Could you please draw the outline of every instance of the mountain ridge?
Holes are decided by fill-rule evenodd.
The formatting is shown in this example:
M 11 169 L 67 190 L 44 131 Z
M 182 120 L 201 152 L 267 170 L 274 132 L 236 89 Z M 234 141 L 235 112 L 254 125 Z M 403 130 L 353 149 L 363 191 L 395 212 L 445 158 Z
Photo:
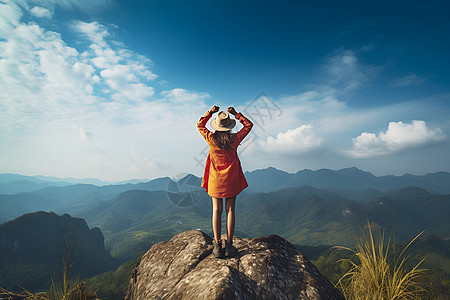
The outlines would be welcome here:
M 304 246 L 333 245 L 341 245 L 352 247 L 355 235 L 360 231 L 362 224 L 370 220 L 374 227 L 388 231 L 394 228 L 399 241 L 410 241 L 415 235 L 425 229 L 427 234 L 434 234 L 440 238 L 450 237 L 450 224 L 446 214 L 450 209 L 450 195 L 435 194 L 418 187 L 403 187 L 384 192 L 373 189 L 360 191 L 324 189 L 306 185 L 284 188 L 279 190 L 249 194 L 243 192 L 238 197 L 236 215 L 236 235 L 248 238 L 276 234 L 295 244 Z M 74 216 L 84 219 L 91 228 L 99 227 L 104 235 L 105 248 L 117 263 L 129 260 L 143 253 L 150 246 L 183 231 L 197 229 L 211 234 L 211 199 L 200 186 L 200 178 L 189 174 L 177 181 L 163 179 L 152 185 L 161 187 L 169 181 L 168 191 L 128 190 L 114 195 L 121 187 L 98 187 L 90 185 L 77 185 L 61 188 L 48 188 L 40 193 L 20 193 L 23 197 L 27 196 L 29 203 L 39 206 L 39 201 L 51 201 L 44 195 L 86 197 L 85 191 L 104 193 L 104 199 L 87 207 Z M 6 195 L 0 195 L 0 204 L 3 208 L 2 197 Z M 66 191 L 61 195 L 56 191 Z M 353 173 L 352 169 L 343 172 Z M 79 186 L 85 188 L 78 191 Z M 324 171 L 329 175 L 333 172 Z
M 401 176 L 390 175 L 376 176 L 369 172 L 353 167 L 336 170 L 327 169 L 311 170 L 307 169 L 301 170 L 295 173 L 289 173 L 270 167 L 265 169 L 260 169 L 245 173 L 249 185 L 249 189 L 253 192 L 263 192 L 296 186 L 309 185 L 324 189 L 341 189 L 362 190 L 371 188 L 382 191 L 386 191 L 401 187 L 412 186 L 417 186 L 436 193 L 445 194 L 450 194 L 450 173 L 442 171 L 420 175 L 405 174 Z M 282 182 L 275 177 L 278 176 L 283 178 Z
M 309 186 L 325 190 L 334 191 L 335 194 L 354 199 L 366 194 L 366 201 L 375 195 L 380 195 L 388 191 L 411 186 L 416 186 L 433 193 L 444 194 L 450 194 L 450 173 L 441 171 L 424 175 L 409 175 L 397 176 L 391 175 L 378 177 L 370 173 L 354 167 L 337 170 L 323 169 L 314 171 L 306 169 L 294 173 L 290 173 L 271 167 L 245 173 L 249 186 L 244 192 L 248 194 L 254 194 L 262 192 L 270 192 L 292 187 Z M 188 173 L 185 177 L 175 181 L 168 177 L 161 177 L 145 182 L 98 186 L 90 184 L 82 184 L 46 187 L 29 192 L 24 192 L 13 194 L 0 194 L 0 223 L 13 219 L 25 213 L 32 212 L 37 210 L 54 211 L 58 213 L 67 213 L 76 214 L 92 205 L 106 201 L 123 192 L 135 189 L 153 191 L 168 191 L 177 193 L 184 192 L 188 193 L 203 190 L 200 186 L 201 178 Z

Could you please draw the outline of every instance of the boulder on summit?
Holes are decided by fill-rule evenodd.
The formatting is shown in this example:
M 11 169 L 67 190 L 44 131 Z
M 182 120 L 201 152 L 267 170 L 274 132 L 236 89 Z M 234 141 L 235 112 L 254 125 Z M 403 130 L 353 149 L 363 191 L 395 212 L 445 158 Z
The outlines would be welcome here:
M 159 242 L 150 248 L 133 271 L 125 299 L 131 300 L 144 299 L 345 299 L 342 295 L 315 267 L 310 261 L 285 239 L 275 235 L 251 239 L 234 237 L 233 243 L 239 252 L 234 258 L 224 259 L 215 258 L 212 254 L 212 238 L 197 229 L 176 234 L 169 242 Z

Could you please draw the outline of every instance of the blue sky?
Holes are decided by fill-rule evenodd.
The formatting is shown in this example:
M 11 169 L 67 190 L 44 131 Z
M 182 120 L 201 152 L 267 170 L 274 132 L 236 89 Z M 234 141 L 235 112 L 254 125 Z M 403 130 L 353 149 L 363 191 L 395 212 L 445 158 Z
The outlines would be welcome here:
M 214 104 L 225 108 L 231 105 L 242 111 L 257 124 L 240 154 L 245 171 L 273 166 L 291 172 L 306 169 L 358 167 L 378 175 L 450 171 L 450 119 L 450 58 L 450 22 L 448 18 L 450 6 L 447 1 L 379 1 L 369 4 L 358 1 L 318 1 L 312 4 L 301 1 L 76 1 L 2 0 L 0 7 L 0 172 L 67 177 L 96 177 L 108 181 L 178 175 L 185 172 L 201 175 L 205 143 L 194 127 L 199 118 Z

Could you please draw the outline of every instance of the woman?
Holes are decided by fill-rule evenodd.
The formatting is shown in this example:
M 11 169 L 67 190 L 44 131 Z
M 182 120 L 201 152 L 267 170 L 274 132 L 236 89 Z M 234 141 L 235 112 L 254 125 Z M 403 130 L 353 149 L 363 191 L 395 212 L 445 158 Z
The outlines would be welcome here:
M 218 114 L 217 118 L 213 119 L 210 123 L 215 132 L 209 131 L 206 127 L 208 120 L 219 110 L 219 106 L 213 106 L 200 120 L 197 124 L 198 129 L 209 145 L 210 149 L 206 162 L 204 173 L 201 186 L 205 188 L 207 193 L 212 197 L 213 207 L 213 213 L 212 220 L 214 236 L 213 246 L 214 244 L 213 254 L 217 257 L 232 257 L 237 250 L 232 246 L 235 224 L 235 206 L 236 196 L 244 189 L 248 186 L 247 182 L 242 171 L 241 165 L 237 153 L 237 148 L 241 142 L 250 131 L 253 125 L 250 121 L 232 107 L 227 108 L 228 113 L 223 111 Z M 227 238 L 224 249 L 222 249 L 221 238 L 221 218 L 223 207 L 223 198 L 227 198 L 225 206 L 227 217 Z M 237 133 L 232 133 L 231 130 L 236 124 L 236 120 L 230 118 L 230 113 L 245 126 Z

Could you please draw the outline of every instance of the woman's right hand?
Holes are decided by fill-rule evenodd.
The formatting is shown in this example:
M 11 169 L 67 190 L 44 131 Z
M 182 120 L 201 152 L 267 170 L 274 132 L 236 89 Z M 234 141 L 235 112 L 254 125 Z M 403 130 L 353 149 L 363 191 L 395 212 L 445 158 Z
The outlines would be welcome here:
M 219 111 L 219 107 L 214 105 L 209 111 L 210 115 L 214 114 L 214 113 Z
M 229 107 L 227 110 L 230 114 L 235 115 L 237 114 L 236 109 L 235 111 L 234 107 Z

